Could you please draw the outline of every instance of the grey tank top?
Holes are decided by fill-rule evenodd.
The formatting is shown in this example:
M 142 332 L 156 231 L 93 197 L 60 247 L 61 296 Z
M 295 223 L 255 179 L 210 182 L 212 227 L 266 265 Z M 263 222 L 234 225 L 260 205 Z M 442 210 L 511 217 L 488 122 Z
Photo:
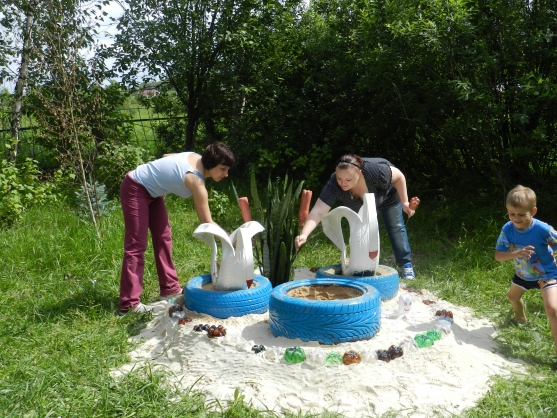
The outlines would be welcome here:
M 189 155 L 194 154 L 191 152 L 183 152 L 158 159 L 138 166 L 130 175 L 139 183 L 144 186 L 152 197 L 158 197 L 170 194 L 175 194 L 183 198 L 189 198 L 193 193 L 185 186 L 184 181 L 186 173 L 190 172 L 198 176 L 200 179 L 205 180 L 204 176 L 192 167 L 188 162 Z

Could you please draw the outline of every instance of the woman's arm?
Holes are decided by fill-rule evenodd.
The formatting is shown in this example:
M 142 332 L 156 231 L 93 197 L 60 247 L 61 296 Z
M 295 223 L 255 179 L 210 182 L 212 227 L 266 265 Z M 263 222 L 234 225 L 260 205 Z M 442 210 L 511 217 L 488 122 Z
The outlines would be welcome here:
M 208 202 L 208 193 L 204 181 L 196 175 L 190 172 L 185 175 L 184 184 L 192 193 L 194 204 L 200 223 L 210 223 L 217 224 L 212 219 Z
M 321 221 L 324 216 L 330 211 L 331 207 L 323 202 L 321 199 L 317 199 L 316 203 L 310 212 L 305 222 L 301 232 L 295 239 L 295 244 L 297 250 L 307 241 L 308 236 L 317 226 Z
M 410 205 L 408 197 L 407 189 L 406 184 L 406 180 L 404 175 L 398 168 L 391 166 L 391 170 L 392 174 L 391 182 L 395 187 L 398 193 L 399 197 L 401 201 L 403 211 L 410 217 L 414 215 L 415 210 L 410 209 Z

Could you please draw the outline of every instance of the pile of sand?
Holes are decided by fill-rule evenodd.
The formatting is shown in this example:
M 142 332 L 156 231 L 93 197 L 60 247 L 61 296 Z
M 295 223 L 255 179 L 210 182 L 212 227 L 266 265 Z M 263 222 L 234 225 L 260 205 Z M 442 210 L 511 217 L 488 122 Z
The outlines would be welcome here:
M 372 416 L 395 410 L 404 416 L 425 417 L 436 411 L 446 416 L 459 413 L 475 404 L 489 389 L 490 376 L 506 375 L 512 370 L 520 370 L 523 366 L 516 360 L 508 359 L 493 352 L 496 345 L 492 339 L 495 332 L 494 326 L 488 320 L 474 317 L 470 308 L 457 306 L 437 298 L 429 292 L 416 293 L 402 283 L 398 294 L 410 294 L 413 300 L 410 318 L 397 318 L 398 296 L 382 303 L 381 328 L 371 340 L 329 346 L 272 336 L 268 322 L 268 314 L 250 315 L 222 320 L 191 312 L 185 314 L 194 321 L 181 325 L 166 313 L 153 319 L 135 340 L 142 342 L 131 354 L 132 362 L 113 372 L 116 377 L 148 362 L 165 370 L 171 380 L 185 390 L 195 384 L 194 389 L 206 393 L 209 399 L 215 398 L 221 401 L 232 399 L 236 388 L 256 407 L 278 411 L 293 410 L 320 412 L 325 409 L 342 413 L 348 417 Z M 453 312 L 454 321 L 450 333 L 445 335 L 431 347 L 405 351 L 404 355 L 389 362 L 377 361 L 370 354 L 410 340 L 416 335 L 433 328 L 436 322 L 435 311 L 444 309 Z M 366 361 L 348 366 L 326 366 L 316 361 L 333 352 L 342 353 L 352 349 L 363 355 Z M 206 333 L 192 331 L 195 324 L 223 325 L 227 331 L 226 337 L 209 339 Z M 304 363 L 290 364 L 283 359 L 285 348 L 299 346 L 305 350 L 308 359 Z M 265 346 L 266 350 L 256 355 L 252 348 L 256 344 Z M 311 277 L 307 270 L 297 272 L 304 277 Z M 433 304 L 425 304 L 424 301 L 434 300 Z

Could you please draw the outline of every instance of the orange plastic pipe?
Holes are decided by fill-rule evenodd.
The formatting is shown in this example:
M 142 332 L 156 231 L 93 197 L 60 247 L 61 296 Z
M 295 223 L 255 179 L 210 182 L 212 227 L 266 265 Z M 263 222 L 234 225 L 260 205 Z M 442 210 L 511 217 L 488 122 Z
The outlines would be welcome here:
M 249 201 L 247 197 L 240 197 L 242 198 L 238 198 L 238 202 L 241 212 L 242 218 L 244 222 L 249 222 L 253 219 L 252 218 L 249 206 Z
M 303 226 L 309 214 L 309 209 L 312 195 L 312 191 L 310 190 L 303 190 L 301 196 L 300 207 L 298 215 L 299 223 L 300 226 Z

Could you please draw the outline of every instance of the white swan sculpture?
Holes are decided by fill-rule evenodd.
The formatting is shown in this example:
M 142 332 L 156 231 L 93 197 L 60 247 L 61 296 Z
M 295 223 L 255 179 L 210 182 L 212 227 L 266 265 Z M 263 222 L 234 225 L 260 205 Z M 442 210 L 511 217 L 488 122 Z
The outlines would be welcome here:
M 258 222 L 254 221 L 250 221 L 245 223 L 235 230 L 230 236 L 221 228 L 217 225 L 209 223 L 200 224 L 193 233 L 193 236 L 200 239 L 209 245 L 212 249 L 211 272 L 211 278 L 216 290 L 238 290 L 247 289 L 247 281 L 254 279 L 254 266 L 252 246 L 252 237 L 258 233 L 264 231 L 264 227 Z M 222 245 L 222 253 L 220 267 L 220 271 L 217 261 L 217 245 L 215 240 L 215 236 L 221 239 Z M 233 243 L 236 243 L 236 251 L 234 248 Z
M 363 201 L 363 205 L 358 214 L 348 208 L 343 206 L 336 208 L 328 213 L 322 220 L 322 224 L 323 230 L 326 235 L 341 251 L 342 255 L 341 261 L 342 271 L 342 275 L 349 276 L 353 276 L 363 272 L 375 272 L 379 264 L 379 252 L 380 246 L 378 225 L 374 194 L 372 193 L 365 193 Z M 350 247 L 350 256 L 347 264 L 347 250 L 341 225 L 341 220 L 344 216 L 349 221 L 350 233 L 349 241 Z

